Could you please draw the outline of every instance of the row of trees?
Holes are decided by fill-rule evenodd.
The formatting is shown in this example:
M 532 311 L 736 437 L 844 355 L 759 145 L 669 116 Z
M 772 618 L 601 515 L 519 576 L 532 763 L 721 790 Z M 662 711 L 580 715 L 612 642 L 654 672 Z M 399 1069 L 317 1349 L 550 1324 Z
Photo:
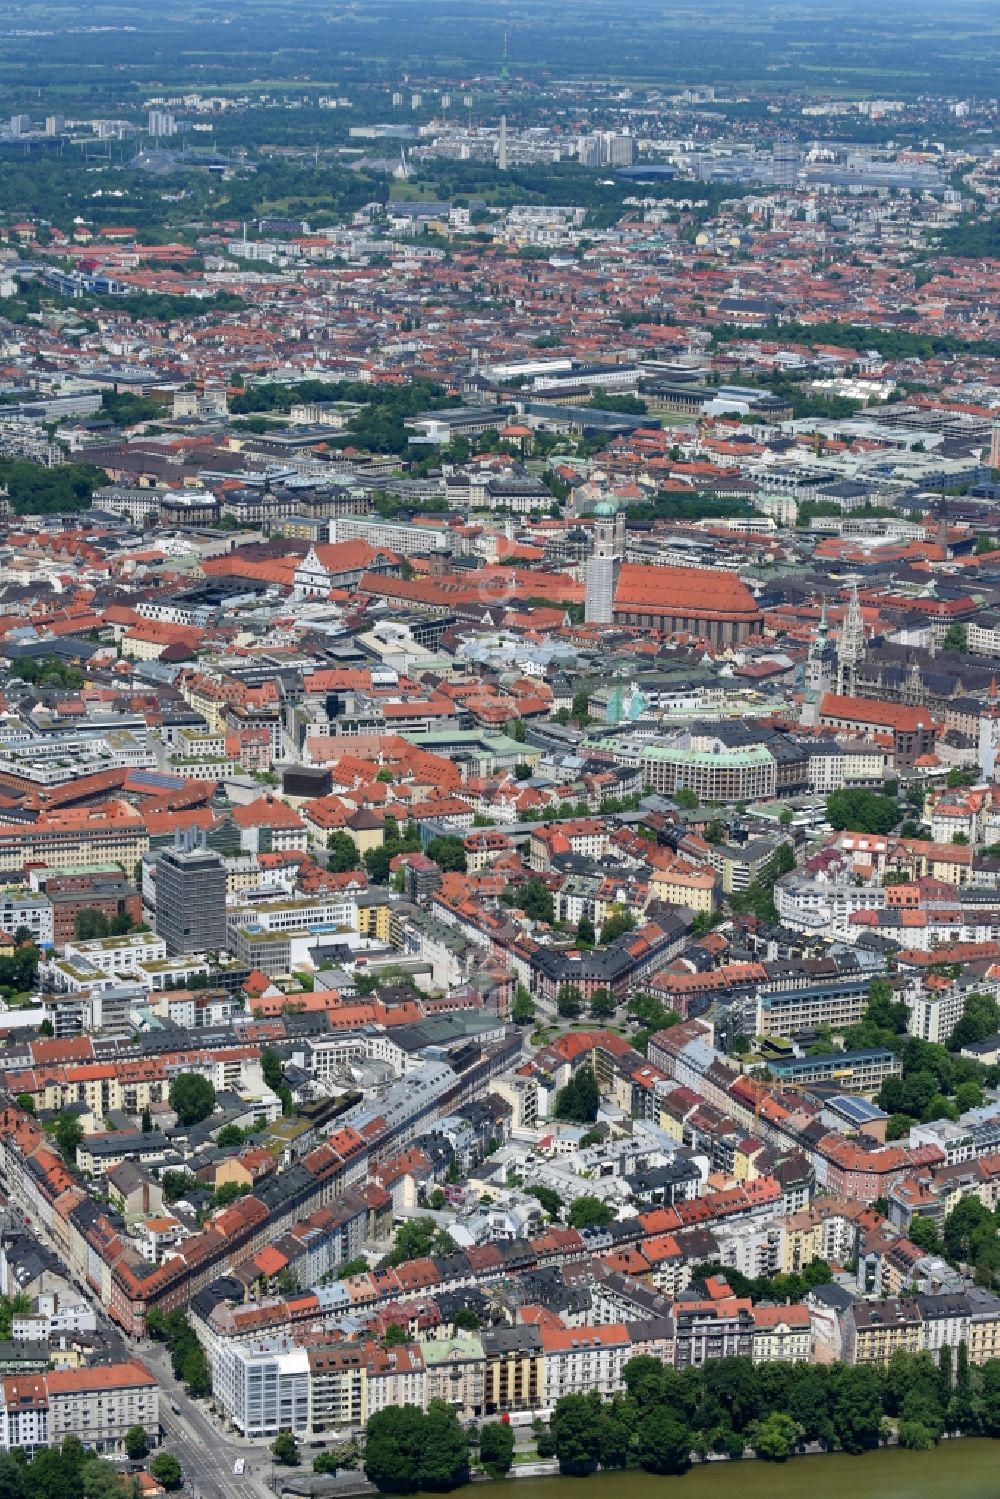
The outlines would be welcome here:
M 755 1366 L 749 1358 L 723 1358 L 677 1372 L 650 1355 L 632 1358 L 623 1370 L 624 1391 L 606 1401 L 596 1392 L 565 1395 L 555 1404 L 548 1430 L 537 1435 L 538 1456 L 557 1459 L 563 1473 L 581 1475 L 600 1469 L 640 1469 L 662 1475 L 684 1473 L 694 1456 L 724 1455 L 738 1460 L 750 1447 L 760 1459 L 782 1462 L 811 1444 L 856 1455 L 878 1445 L 895 1429 L 901 1445 L 918 1450 L 934 1446 L 946 1432 L 1000 1436 L 1000 1359 L 972 1369 L 964 1342 L 954 1353 L 946 1346 L 936 1360 L 928 1353 L 897 1352 L 886 1367 L 773 1363 Z M 487 1423 L 478 1435 L 465 1432 L 447 1404 L 433 1401 L 426 1414 L 414 1406 L 392 1407 L 373 1416 L 366 1427 L 365 1475 L 383 1491 L 399 1493 L 450 1489 L 468 1481 L 472 1442 L 478 1439 L 482 1464 L 493 1477 L 508 1472 L 513 1458 L 513 1436 L 503 1423 Z
M 196 1398 L 210 1395 L 212 1390 L 211 1371 L 204 1351 L 188 1320 L 186 1313 L 182 1307 L 166 1313 L 159 1308 L 153 1307 L 145 1320 L 150 1338 L 166 1343 L 170 1353 L 174 1377 L 184 1381 L 190 1396 Z
M 929 1353 L 896 1352 L 887 1367 L 774 1363 L 754 1366 L 749 1358 L 723 1358 L 678 1373 L 648 1355 L 632 1359 L 624 1368 L 625 1392 L 606 1402 L 596 1394 L 564 1396 L 555 1406 L 548 1434 L 539 1441 L 539 1454 L 556 1456 L 564 1473 L 586 1473 L 595 1469 L 635 1467 L 662 1474 L 684 1472 L 693 1455 L 724 1454 L 738 1459 L 750 1446 L 760 1458 L 781 1462 L 809 1444 L 856 1454 L 878 1445 L 895 1425 L 901 1445 L 921 1450 L 935 1445 L 946 1432 L 1000 1434 L 1000 1359 L 973 1370 L 963 1342 L 955 1355 L 945 1346 L 936 1362 Z
M 906 358 L 929 359 L 940 353 L 966 351 L 977 348 L 976 344 L 946 335 L 929 335 L 900 328 L 888 329 L 859 323 L 854 324 L 832 321 L 807 324 L 795 321 L 768 324 L 758 330 L 759 338 L 785 343 L 791 342 L 811 347 L 819 345 L 835 345 L 861 352 L 872 348 L 888 359 Z M 746 329 L 734 324 L 713 328 L 713 343 L 718 346 L 732 341 L 740 342 L 746 339 Z

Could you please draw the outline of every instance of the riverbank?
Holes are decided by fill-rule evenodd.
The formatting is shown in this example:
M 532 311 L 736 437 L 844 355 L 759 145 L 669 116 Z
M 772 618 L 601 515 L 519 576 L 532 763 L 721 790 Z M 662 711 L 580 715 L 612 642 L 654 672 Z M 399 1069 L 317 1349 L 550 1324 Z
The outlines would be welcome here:
M 668 1478 L 633 1470 L 594 1474 L 595 1481 L 565 1476 L 517 1478 L 516 1499 L 596 1499 L 610 1481 L 618 1499 L 663 1499 L 663 1485 L 667 1484 L 678 1499 L 800 1499 L 807 1483 L 810 1499 L 842 1499 L 846 1492 L 856 1499 L 994 1499 L 1000 1494 L 1000 1445 L 987 1438 L 967 1438 L 944 1442 L 932 1450 L 918 1452 L 896 1447 L 879 1448 L 858 1456 L 836 1453 L 796 1456 L 781 1464 L 762 1461 L 713 1461 L 694 1465 L 686 1474 Z M 455 1499 L 483 1499 L 483 1485 L 478 1483 L 454 1491 Z

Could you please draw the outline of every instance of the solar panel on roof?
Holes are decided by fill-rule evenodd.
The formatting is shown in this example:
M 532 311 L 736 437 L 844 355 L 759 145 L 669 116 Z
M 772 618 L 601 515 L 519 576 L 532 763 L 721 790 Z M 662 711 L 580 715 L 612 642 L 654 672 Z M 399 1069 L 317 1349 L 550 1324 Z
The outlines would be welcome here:
M 166 790 L 175 790 L 183 788 L 186 783 L 183 777 L 168 774 L 149 770 L 134 770 L 130 773 L 129 780 L 132 785 L 146 785 L 153 789 Z

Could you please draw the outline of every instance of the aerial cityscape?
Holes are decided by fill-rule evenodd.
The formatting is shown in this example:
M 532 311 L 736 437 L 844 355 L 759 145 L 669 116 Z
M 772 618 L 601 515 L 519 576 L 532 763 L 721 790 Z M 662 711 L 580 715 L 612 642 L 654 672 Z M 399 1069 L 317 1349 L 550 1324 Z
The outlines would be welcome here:
M 797 1499 L 805 1481 L 818 1499 L 996 1499 L 1000 1406 L 1000 2 L 681 0 L 677 7 L 444 0 L 200 0 L 0 0 L 0 1499 L 359 1499 L 505 1481 L 526 1499 L 627 1489 L 626 1499 Z

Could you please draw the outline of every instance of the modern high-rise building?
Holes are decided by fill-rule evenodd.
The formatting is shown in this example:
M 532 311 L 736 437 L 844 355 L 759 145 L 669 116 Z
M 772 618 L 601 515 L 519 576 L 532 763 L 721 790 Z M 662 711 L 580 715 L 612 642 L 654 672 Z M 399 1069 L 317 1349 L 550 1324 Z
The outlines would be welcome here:
M 177 834 L 174 848 L 163 851 L 157 862 L 155 894 L 155 921 L 157 933 L 165 942 L 168 955 L 225 951 L 227 943 L 226 910 L 227 876 L 222 856 L 206 846 L 204 833 L 200 830 L 186 830 L 184 835 Z
M 798 143 L 792 140 L 780 140 L 775 142 L 772 153 L 772 174 L 775 185 L 793 187 L 797 182 L 800 160 L 800 153 Z
M 635 139 L 632 135 L 604 132 L 601 139 L 601 150 L 602 164 L 621 167 L 631 167 L 635 161 Z
M 619 572 L 625 552 L 625 517 L 623 513 L 616 514 L 613 504 L 601 503 L 595 508 L 595 530 L 593 551 L 586 564 L 585 620 L 589 623 L 611 623 L 613 619 L 615 590 Z
M 177 123 L 175 118 L 171 113 L 158 109 L 153 109 L 148 112 L 148 133 L 155 138 L 171 137 L 177 133 Z
M 620 167 L 630 167 L 635 163 L 636 138 L 630 134 L 605 131 L 582 136 L 577 139 L 576 152 L 581 165 L 589 167 L 613 166 Z

